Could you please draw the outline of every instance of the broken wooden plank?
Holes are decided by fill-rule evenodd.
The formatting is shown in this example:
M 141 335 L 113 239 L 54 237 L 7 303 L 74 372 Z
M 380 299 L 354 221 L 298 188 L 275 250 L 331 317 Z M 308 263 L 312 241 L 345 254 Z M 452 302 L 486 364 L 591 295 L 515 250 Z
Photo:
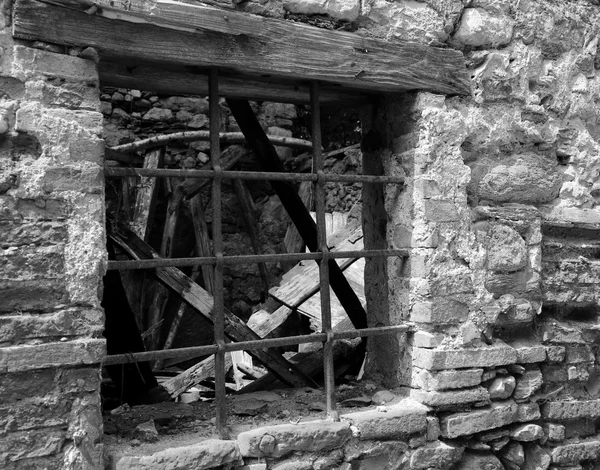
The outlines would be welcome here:
M 286 231 L 284 239 L 284 245 L 287 253 L 294 253 L 303 252 L 305 248 L 305 244 L 300 234 L 293 223 L 291 223 Z M 298 190 L 298 194 L 306 208 L 310 211 L 312 208 L 313 203 L 312 190 L 313 183 L 309 181 L 304 181 L 300 183 Z
M 171 67 L 165 68 L 144 65 L 134 66 L 101 60 L 98 69 L 100 81 L 103 85 L 151 91 L 159 94 L 176 95 L 197 95 L 204 96 L 208 95 L 208 81 L 207 76 L 201 74 L 175 70 Z M 310 89 L 306 83 L 276 83 L 272 81 L 266 83 L 264 78 L 254 80 L 246 78 L 225 77 L 221 76 L 219 80 L 219 91 L 221 95 L 236 98 L 242 98 L 258 101 L 269 101 L 299 104 L 310 104 Z M 321 88 L 320 99 L 324 106 L 341 106 L 357 108 L 368 103 L 371 95 L 356 90 L 348 91 L 341 90 L 333 85 L 328 89 L 326 85 Z
M 250 193 L 247 187 L 243 181 L 239 179 L 233 179 L 232 185 L 238 201 L 240 205 L 240 209 L 251 244 L 254 254 L 261 255 L 262 251 L 258 238 L 256 227 L 256 210 Z M 266 296 L 269 290 L 269 277 L 267 268 L 264 262 L 257 263 L 264 291 L 264 296 Z
M 318 265 L 312 262 L 306 261 L 302 261 L 289 271 L 283 275 L 282 280 L 278 286 L 272 288 L 268 293 L 274 298 L 285 305 L 296 308 L 319 290 L 319 272 Z M 363 243 L 362 228 L 356 226 L 354 229 L 350 228 L 345 229 L 335 234 L 335 236 L 328 239 L 328 245 L 331 251 L 337 252 L 342 251 L 349 251 L 362 250 L 364 247 Z M 354 262 L 354 259 L 348 259 L 347 258 L 334 260 L 342 270 Z
M 156 197 L 156 188 L 159 182 L 159 178 L 149 177 L 141 177 L 137 189 L 134 215 L 130 224 L 131 229 L 142 239 L 147 241 L 149 237 L 149 232 L 151 228 L 151 220 L 153 219 Z M 156 169 L 162 167 L 165 152 L 164 148 L 150 150 L 145 154 L 143 168 L 146 169 Z
M 227 99 L 227 103 L 235 119 L 246 138 L 248 146 L 252 149 L 262 168 L 266 171 L 283 172 L 283 166 L 275 149 L 268 139 L 248 102 L 244 100 Z M 310 251 L 314 252 L 319 251 L 316 225 L 291 183 L 286 181 L 270 181 L 271 186 L 275 191 L 291 219 L 294 223 Z M 329 283 L 336 293 L 353 324 L 357 328 L 367 328 L 366 313 L 358 298 L 352 290 L 335 260 L 328 260 L 329 274 Z
M 212 313 L 214 304 L 213 299 L 208 293 L 177 268 L 157 268 L 155 274 L 158 279 L 181 297 L 205 318 L 213 323 Z M 293 386 L 315 386 L 314 382 L 309 378 L 300 372 L 273 349 L 257 350 L 248 351 L 255 358 L 266 368 L 274 373 L 284 382 Z M 130 256 L 135 259 L 159 259 L 160 257 L 154 250 L 140 239 L 132 232 L 125 227 L 111 223 L 110 238 L 114 241 Z M 225 322 L 225 334 L 232 340 L 238 342 L 256 340 L 261 338 L 244 324 L 240 319 L 224 308 Z
M 210 356 L 210 357 L 202 361 L 191 368 L 176 376 L 162 382 L 162 386 L 172 398 L 174 398 L 180 395 L 192 386 L 197 385 L 206 380 L 215 376 L 214 360 L 214 356 Z M 231 354 L 225 354 L 225 369 L 228 370 L 232 365 Z
M 106 157 L 110 158 L 118 154 L 133 152 L 151 148 L 165 146 L 175 142 L 180 143 L 202 141 L 210 141 L 210 131 L 183 131 L 174 133 L 157 135 L 137 141 L 106 148 L 105 153 Z M 274 145 L 304 150 L 312 150 L 312 143 L 306 140 L 290 137 L 268 135 L 269 139 Z M 238 144 L 245 144 L 245 138 L 243 134 L 239 132 L 223 132 L 219 134 L 220 138 L 220 143 L 225 145 Z
M 327 30 L 304 24 L 215 8 L 198 3 L 186 3 L 169 0 L 133 0 L 125 4 L 104 0 L 54 0 L 48 1 L 18 0 L 13 9 L 13 31 L 16 38 L 43 41 L 64 45 L 96 48 L 101 59 L 115 60 L 133 66 L 146 63 L 162 64 L 166 67 L 219 68 L 224 74 L 257 77 L 265 75 L 284 80 L 335 83 L 352 89 L 383 92 L 401 92 L 420 89 L 447 94 L 470 94 L 470 82 L 462 53 L 456 50 L 436 48 L 416 43 L 392 42 L 363 37 L 349 32 Z M 90 13 L 91 5 L 96 8 Z
M 194 234 L 197 256 L 202 257 L 208 257 L 213 255 L 210 242 L 210 238 L 207 225 L 201 196 L 197 194 L 189 200 L 189 209 L 194 229 Z M 202 273 L 204 288 L 211 296 L 214 292 L 214 274 L 213 267 L 208 265 L 201 265 L 200 269 Z

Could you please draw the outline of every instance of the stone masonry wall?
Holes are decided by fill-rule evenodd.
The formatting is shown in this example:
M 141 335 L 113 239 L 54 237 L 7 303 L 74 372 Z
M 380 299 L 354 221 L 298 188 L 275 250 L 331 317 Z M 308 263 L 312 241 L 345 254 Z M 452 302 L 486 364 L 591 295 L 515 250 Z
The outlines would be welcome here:
M 40 45 L 13 42 L 10 30 L 10 2 L 3 1 L 0 25 L 0 468 L 5 469 L 97 469 L 102 467 L 102 422 L 100 410 L 100 362 L 105 353 L 105 340 L 101 337 L 105 319 L 99 303 L 100 282 L 105 263 L 103 155 L 102 125 L 96 68 L 95 63 Z

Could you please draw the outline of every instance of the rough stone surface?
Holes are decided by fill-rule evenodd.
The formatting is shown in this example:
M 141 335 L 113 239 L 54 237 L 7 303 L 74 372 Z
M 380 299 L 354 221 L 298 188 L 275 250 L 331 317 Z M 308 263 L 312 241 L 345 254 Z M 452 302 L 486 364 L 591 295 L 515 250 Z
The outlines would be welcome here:
M 292 13 L 307 14 L 321 14 L 328 15 L 336 19 L 352 21 L 358 17 L 359 11 L 359 0 L 285 0 L 284 4 L 284 8 Z
M 460 461 L 455 468 L 458 470 L 504 470 L 504 467 L 498 458 L 489 452 L 480 452 L 466 451 Z
M 453 41 L 459 44 L 467 46 L 476 46 L 497 47 L 509 43 L 512 38 L 513 30 L 513 21 L 508 17 L 504 15 L 494 15 L 481 8 L 468 8 L 464 10 L 459 27 L 453 37 Z
M 432 372 L 414 367 L 413 374 L 412 386 L 422 388 L 426 390 L 438 390 L 455 389 L 475 386 L 481 384 L 483 369 L 470 369 L 448 370 L 437 372 Z
M 514 391 L 513 398 L 518 401 L 528 399 L 538 390 L 542 387 L 543 381 L 543 375 L 539 369 L 535 369 L 531 370 L 527 370 L 521 375 L 516 378 L 516 387 Z
M 486 367 L 516 363 L 516 351 L 501 341 L 497 341 L 492 347 L 470 348 L 450 350 L 415 348 L 413 351 L 413 362 L 415 366 L 430 370 L 436 370 L 475 367 Z
M 385 413 L 374 410 L 345 414 L 341 416 L 342 420 L 349 422 L 359 430 L 360 434 L 360 439 L 367 440 L 371 440 L 382 439 L 386 440 L 395 439 L 406 437 L 412 434 L 423 432 L 426 430 L 426 417 L 428 408 L 410 399 L 405 399 L 400 402 L 388 407 Z
M 455 464 L 462 456 L 464 448 L 459 446 L 451 445 L 441 442 L 436 442 L 427 445 L 416 450 L 412 453 L 410 460 L 410 468 L 417 470 L 432 468 L 448 468 Z
M 116 470 L 201 470 L 220 466 L 233 463 L 241 463 L 242 460 L 240 452 L 234 441 L 227 441 L 210 439 L 191 446 L 170 448 L 166 450 L 147 456 L 128 456 L 122 457 L 117 463 Z
M 468 435 L 487 430 L 496 428 L 516 422 L 528 421 L 539 418 L 539 410 L 536 405 L 530 406 L 519 405 L 509 400 L 504 402 L 498 402 L 494 403 L 488 408 L 459 413 L 451 414 L 441 419 L 440 423 L 441 427 L 442 436 L 449 438 L 454 438 L 459 436 Z
M 510 397 L 514 391 L 516 384 L 516 379 L 512 376 L 505 376 L 501 377 L 496 377 L 487 387 L 490 397 L 493 400 L 497 399 L 502 400 Z
M 548 452 L 537 444 L 529 444 L 525 446 L 525 461 L 524 470 L 547 470 L 551 462 L 551 458 Z
M 544 433 L 542 427 L 538 425 L 534 424 L 523 424 L 525 425 L 520 425 L 513 428 L 510 433 L 510 437 L 516 441 L 525 442 L 529 442 L 541 439 L 544 437 Z
M 340 447 L 351 437 L 350 425 L 346 422 L 315 421 L 294 425 L 286 424 L 259 428 L 241 433 L 236 437 L 242 457 L 281 457 L 295 451 L 315 452 Z
M 582 418 L 590 418 L 592 419 L 600 417 L 600 400 L 588 400 L 582 401 L 574 400 L 572 401 L 555 401 L 544 404 L 541 409 L 542 417 L 546 419 L 558 420 L 562 420 Z
M 600 441 L 596 439 L 554 447 L 551 452 L 551 457 L 552 463 L 564 466 L 577 464 L 585 460 L 595 460 L 600 458 Z
M 476 403 L 480 404 L 489 403 L 490 399 L 488 391 L 483 387 L 475 387 L 457 390 L 437 391 L 429 391 L 416 389 L 412 389 L 410 393 L 411 398 L 419 402 L 429 406 L 441 408 L 446 408 L 468 403 Z

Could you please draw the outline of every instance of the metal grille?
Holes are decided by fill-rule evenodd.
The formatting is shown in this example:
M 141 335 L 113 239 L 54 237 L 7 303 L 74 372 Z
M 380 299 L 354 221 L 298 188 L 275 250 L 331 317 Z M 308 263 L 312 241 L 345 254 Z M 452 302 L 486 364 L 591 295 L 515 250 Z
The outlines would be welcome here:
M 174 358 L 188 358 L 211 354 L 215 355 L 216 426 L 222 438 L 227 438 L 226 422 L 225 353 L 230 351 L 251 350 L 319 342 L 323 343 L 325 393 L 328 417 L 338 419 L 335 400 L 334 383 L 333 345 L 335 340 L 406 332 L 410 330 L 409 325 L 401 325 L 333 332 L 330 301 L 328 261 L 332 259 L 407 256 L 409 250 L 371 250 L 330 252 L 327 245 L 325 225 L 325 182 L 345 182 L 395 184 L 403 184 L 403 178 L 388 176 L 325 174 L 321 144 L 319 88 L 317 83 L 311 84 L 311 118 L 313 153 L 313 174 L 236 171 L 224 171 L 221 166 L 219 133 L 220 115 L 217 71 L 213 69 L 209 74 L 210 153 L 212 170 L 139 169 L 131 168 L 108 168 L 104 171 L 107 176 L 122 177 L 140 176 L 149 177 L 168 177 L 207 178 L 212 179 L 212 206 L 213 216 L 212 231 L 214 256 L 170 259 L 154 259 L 108 262 L 108 270 L 139 269 L 209 265 L 213 266 L 215 282 L 213 315 L 215 344 L 203 346 L 115 355 L 105 357 L 104 366 L 140 361 Z M 254 262 L 302 261 L 313 260 L 319 262 L 322 332 L 317 334 L 225 343 L 223 273 L 224 266 Z M 312 181 L 315 185 L 316 222 L 318 238 L 318 251 L 311 253 L 223 256 L 222 219 L 222 180 L 233 178 L 245 180 Z

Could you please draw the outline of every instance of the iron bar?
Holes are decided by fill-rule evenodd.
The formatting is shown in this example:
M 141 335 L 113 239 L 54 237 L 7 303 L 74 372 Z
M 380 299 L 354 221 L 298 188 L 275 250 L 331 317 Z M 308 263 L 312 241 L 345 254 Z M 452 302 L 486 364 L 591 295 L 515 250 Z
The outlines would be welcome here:
M 166 258 L 156 259 L 108 261 L 108 270 L 149 269 L 163 267 L 190 267 L 208 265 L 216 265 L 216 257 L 190 257 L 188 258 Z M 262 262 L 298 261 L 309 260 L 319 260 L 323 259 L 322 253 L 317 252 L 312 253 L 292 253 L 249 255 L 240 255 L 224 256 L 222 260 L 224 265 L 250 264 Z M 327 255 L 328 259 L 365 258 L 382 257 L 408 257 L 409 249 L 397 249 L 395 250 L 366 250 L 331 252 Z
M 222 227 L 222 171 L 220 157 L 220 147 L 219 132 L 221 123 L 218 90 L 218 70 L 214 68 L 209 71 L 209 110 L 210 154 L 214 177 L 212 181 L 212 198 L 213 220 L 212 226 L 213 244 L 215 257 L 214 276 L 215 287 L 213 295 L 214 303 L 213 309 L 214 337 L 218 349 L 215 355 L 215 381 L 216 403 L 216 427 L 221 439 L 228 439 L 226 406 L 225 369 L 225 352 L 223 348 L 225 344 L 224 296 L 223 287 L 223 250 Z
M 261 180 L 280 181 L 307 181 L 316 182 L 319 178 L 326 182 L 357 183 L 373 183 L 404 184 L 404 178 L 400 176 L 351 175 L 324 173 L 318 175 L 315 173 L 292 173 L 224 170 L 220 174 L 223 179 Z M 111 177 L 130 177 L 134 176 L 147 177 L 170 177 L 193 178 L 203 178 L 207 179 L 214 178 L 215 174 L 214 170 L 200 170 L 168 169 L 162 168 L 158 169 L 142 168 L 123 168 L 107 167 L 105 170 L 105 175 Z
M 323 342 L 324 381 L 326 400 L 326 409 L 328 417 L 336 421 L 340 419 L 336 410 L 335 393 L 335 376 L 333 354 L 332 326 L 329 281 L 329 249 L 327 245 L 327 239 L 325 213 L 325 200 L 324 161 L 321 146 L 320 106 L 319 99 L 319 86 L 317 82 L 312 82 L 310 88 L 311 114 L 311 131 L 313 147 L 313 170 L 317 177 L 314 188 L 316 215 L 318 250 L 322 253 L 323 261 L 319 263 L 319 275 L 322 333 L 325 337 Z
M 186 358 L 192 358 L 216 353 L 220 348 L 215 344 L 210 345 L 173 349 L 111 355 L 104 358 L 102 365 L 106 366 L 136 362 L 152 361 L 157 359 Z M 244 350 L 245 351 L 302 344 L 322 342 L 326 341 L 327 336 L 324 332 L 307 335 L 302 335 L 238 342 L 225 343 L 222 349 L 227 352 Z M 331 333 L 332 341 L 362 337 L 367 337 L 406 332 L 411 332 L 414 328 L 412 324 L 407 323 L 400 325 L 368 328 L 357 330 L 349 330 Z

